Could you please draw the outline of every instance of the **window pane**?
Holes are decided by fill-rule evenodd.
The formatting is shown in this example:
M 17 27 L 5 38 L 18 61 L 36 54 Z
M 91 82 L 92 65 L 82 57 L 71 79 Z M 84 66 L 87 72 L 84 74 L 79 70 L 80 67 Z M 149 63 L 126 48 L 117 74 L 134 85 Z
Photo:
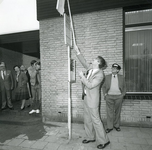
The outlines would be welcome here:
M 125 25 L 137 24 L 141 23 L 145 23 L 152 22 L 152 9 L 149 9 L 145 10 L 141 10 L 137 11 L 125 12 Z
M 143 30 L 136 30 L 134 31 L 132 30 L 125 32 L 125 75 L 127 88 L 127 92 L 152 92 L 152 29 L 144 29 L 143 27 Z

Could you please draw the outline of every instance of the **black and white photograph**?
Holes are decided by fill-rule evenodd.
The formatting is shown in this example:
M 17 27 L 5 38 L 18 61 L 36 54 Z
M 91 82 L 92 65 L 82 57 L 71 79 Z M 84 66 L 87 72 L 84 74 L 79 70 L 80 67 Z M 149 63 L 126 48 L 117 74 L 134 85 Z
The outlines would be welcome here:
M 47 0 L 0 0 L 0 150 L 96 150 L 100 149 L 111 150 L 152 150 L 152 0 Z

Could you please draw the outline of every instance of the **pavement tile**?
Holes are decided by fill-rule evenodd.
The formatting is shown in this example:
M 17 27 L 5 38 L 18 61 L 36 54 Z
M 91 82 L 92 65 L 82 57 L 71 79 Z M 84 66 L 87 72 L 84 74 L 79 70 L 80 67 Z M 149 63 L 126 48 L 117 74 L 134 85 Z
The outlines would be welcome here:
M 96 142 L 92 142 L 94 143 L 85 144 L 85 148 L 86 147 L 89 149 L 97 149 L 97 145 Z M 110 145 L 106 146 L 109 147 L 109 146 Z
M 127 149 L 124 143 L 117 143 L 115 142 L 110 144 L 110 148 L 113 150 L 113 149 L 116 150 L 114 149 L 121 150 L 127 150 Z M 108 146 L 109 146 L 109 145 L 108 144 Z
M 37 141 L 32 141 L 26 140 L 22 142 L 19 146 L 29 148 Z
M 118 142 L 119 141 L 119 137 L 113 136 L 109 136 L 108 135 L 110 142 Z M 121 136 L 120 138 L 122 138 Z
M 73 150 L 74 146 L 72 145 L 67 144 L 64 144 L 60 145 L 61 146 L 57 149 L 60 150 Z
M 0 144 L 4 144 L 4 145 L 10 142 L 12 140 L 7 140 L 4 142 L 0 142 Z
M 41 134 L 41 136 L 37 138 L 37 134 L 30 133 L 26 134 L 22 134 L 18 135 L 14 134 L 14 138 L 10 140 L 6 140 L 6 141 L 2 143 L 3 138 L 2 140 L 1 138 L 0 149 L 1 150 L 39 150 L 37 149 L 44 150 L 98 150 L 97 147 L 96 142 L 85 144 L 82 143 L 82 140 L 84 140 L 86 135 L 84 129 L 83 124 L 72 124 L 72 138 L 70 141 L 69 138 L 67 124 L 62 124 L 62 126 L 58 127 L 51 126 L 41 125 L 44 130 L 45 134 Z M 117 132 L 115 129 L 107 135 L 109 137 L 111 144 L 104 148 L 104 150 L 152 150 L 152 129 L 148 128 L 128 127 L 123 127 L 125 126 L 121 127 L 121 132 Z M 32 139 L 35 139 L 32 141 L 28 140 L 28 136 L 29 138 L 31 134 L 32 135 Z M 35 130 L 33 131 L 31 132 L 35 132 Z M 21 133 L 25 133 L 27 132 L 23 132 Z M 36 138 L 33 136 L 34 134 Z
M 129 129 L 127 130 L 131 133 L 136 133 L 141 131 L 140 128 L 136 127 L 125 127 Z
M 142 150 L 142 148 L 140 144 L 133 144 L 125 143 L 125 145 L 127 149 L 128 150 Z
M 143 133 L 152 133 L 152 129 L 150 128 L 140 128 L 140 131 Z
M 131 141 L 129 139 L 131 138 L 128 137 L 118 137 L 118 142 L 121 143 L 126 143 L 127 141 Z M 130 142 L 129 143 L 130 145 Z
M 132 137 L 130 138 L 136 137 L 137 139 L 137 133 L 131 132 L 123 132 L 124 137 L 128 137 L 128 138 Z
M 22 134 L 18 136 L 15 138 L 24 139 L 28 139 L 28 137 L 24 134 Z
M 25 140 L 23 139 L 13 139 L 8 143 L 6 144 L 12 146 L 17 146 L 23 142 Z
M 46 134 L 47 135 L 57 135 L 59 132 L 59 130 L 57 129 L 53 130 L 49 130 Z
M 145 140 L 147 139 L 139 138 L 130 138 L 130 141 L 131 139 L 133 143 L 136 144 L 147 144 L 149 143 Z
M 152 150 L 152 145 L 142 145 L 141 148 L 142 146 L 142 150 Z
M 88 148 L 83 145 L 79 145 L 79 146 L 73 148 L 73 150 L 88 150 Z
M 56 142 L 58 139 L 56 136 L 49 136 L 47 137 L 46 137 L 44 141 L 52 143 Z
M 59 138 L 54 142 L 56 143 L 63 144 L 68 142 L 68 138 Z
M 137 137 L 140 138 L 150 139 L 149 138 L 151 139 L 152 137 L 149 133 L 142 132 L 138 132 L 140 133 L 137 133 Z M 151 134 L 152 134 L 152 133 L 151 132 Z
M 110 135 L 120 137 L 124 136 L 123 132 L 118 132 L 114 130 L 110 132 L 111 134 L 108 133 L 108 135 Z
M 47 138 L 49 137 L 47 136 L 43 136 L 43 137 L 39 139 L 39 141 L 43 141 Z
M 130 143 L 128 144 L 133 144 L 133 142 L 132 138 L 126 137 L 122 138 L 119 139 L 120 143 L 123 142 Z
M 17 138 L 22 138 L 26 135 L 24 134 L 22 134 L 16 137 Z
M 43 150 L 58 150 L 58 149 L 60 145 L 57 143 L 48 143 L 44 148 Z
M 12 146 L 4 145 L 5 146 L 0 146 L 0 150 L 36 150 L 31 148 L 30 149 L 28 148 L 24 148 L 16 146 Z
M 42 149 L 49 143 L 47 142 L 42 141 L 38 141 L 34 143 L 31 147 L 31 148 L 36 149 Z
M 147 143 L 151 146 L 152 146 L 152 139 L 146 139 Z

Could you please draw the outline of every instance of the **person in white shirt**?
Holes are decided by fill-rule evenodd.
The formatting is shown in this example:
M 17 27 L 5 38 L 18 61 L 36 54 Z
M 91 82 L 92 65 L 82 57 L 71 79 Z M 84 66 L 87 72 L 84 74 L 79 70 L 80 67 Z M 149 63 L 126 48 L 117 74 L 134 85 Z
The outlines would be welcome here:
M 117 131 L 121 131 L 120 126 L 120 117 L 122 105 L 123 99 L 125 95 L 126 91 L 126 87 L 125 80 L 123 76 L 123 75 L 118 74 L 121 68 L 117 63 L 114 63 L 112 66 L 112 74 L 110 74 L 105 77 L 105 81 L 103 86 L 102 88 L 105 100 L 106 100 L 107 119 L 107 127 L 106 132 L 108 133 L 113 130 L 114 127 Z

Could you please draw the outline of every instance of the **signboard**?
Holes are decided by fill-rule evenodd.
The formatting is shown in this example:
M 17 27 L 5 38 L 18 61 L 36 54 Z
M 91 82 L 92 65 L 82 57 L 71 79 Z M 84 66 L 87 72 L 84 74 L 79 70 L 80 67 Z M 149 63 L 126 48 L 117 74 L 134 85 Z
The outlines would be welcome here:
M 72 47 L 72 37 L 71 24 L 69 16 L 67 16 L 64 12 L 64 40 L 66 45 Z
M 75 83 L 76 81 L 76 61 L 73 59 L 71 59 L 70 62 L 70 81 L 71 83 Z

